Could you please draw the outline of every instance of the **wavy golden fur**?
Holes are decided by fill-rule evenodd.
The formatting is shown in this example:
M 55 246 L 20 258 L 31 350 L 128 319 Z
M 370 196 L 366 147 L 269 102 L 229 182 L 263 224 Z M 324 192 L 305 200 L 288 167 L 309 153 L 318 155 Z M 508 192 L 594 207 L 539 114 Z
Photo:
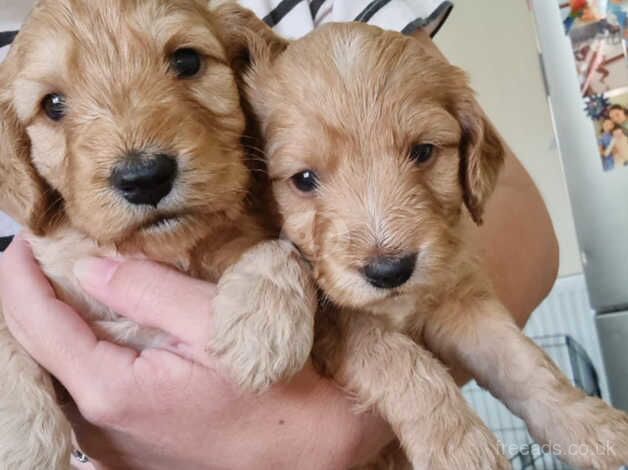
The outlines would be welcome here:
M 562 458 L 578 467 L 610 470 L 628 462 L 628 416 L 596 398 L 588 397 L 572 386 L 549 358 L 519 331 L 508 311 L 499 301 L 465 239 L 466 217 L 481 223 L 483 209 L 496 184 L 506 147 L 478 105 L 464 73 L 424 48 L 416 39 L 362 24 L 331 24 L 291 43 L 273 36 L 260 22 L 249 16 L 242 27 L 249 30 L 249 70 L 245 78 L 248 101 L 259 118 L 266 145 L 268 168 L 286 235 L 310 261 L 324 300 L 317 322 L 314 356 L 317 363 L 355 396 L 360 407 L 376 410 L 392 425 L 410 465 L 415 469 L 452 470 L 511 468 L 496 440 L 463 399 L 445 365 L 460 365 L 527 422 L 538 442 L 551 443 L 562 450 Z M 400 260 L 412 268 L 401 282 L 382 287 L 367 274 L 373 260 L 384 260 L 384 270 Z M 393 454 L 373 466 L 399 468 L 403 459 Z M 609 442 L 613 451 L 598 452 Z M 588 452 L 568 452 L 575 446 Z
M 238 384 L 257 391 L 300 370 L 310 354 L 316 297 L 306 266 L 290 244 L 273 240 L 277 234 L 262 228 L 261 214 L 252 214 L 250 174 L 242 141 L 245 125 L 230 46 L 222 29 L 229 28 L 221 11 L 202 0 L 39 0 L 0 70 L 0 207 L 24 225 L 34 253 L 53 284 L 58 296 L 84 314 L 101 337 L 135 347 L 167 347 L 170 339 L 158 331 L 140 328 L 84 295 L 72 271 L 75 261 L 88 255 L 150 258 L 218 284 L 207 348 L 227 364 Z M 32 361 L 11 336 L 0 315 L 0 468 L 15 470 L 70 468 L 70 428 L 56 403 L 49 375 Z M 165 154 L 177 163 L 171 189 L 158 203 L 132 203 L 112 181 L 117 167 L 130 159 Z M 172 68 L 172 54 L 181 49 L 193 49 L 202 60 L 200 71 L 190 78 L 180 78 Z M 44 103 L 51 93 L 65 96 L 63 115 L 53 120 Z

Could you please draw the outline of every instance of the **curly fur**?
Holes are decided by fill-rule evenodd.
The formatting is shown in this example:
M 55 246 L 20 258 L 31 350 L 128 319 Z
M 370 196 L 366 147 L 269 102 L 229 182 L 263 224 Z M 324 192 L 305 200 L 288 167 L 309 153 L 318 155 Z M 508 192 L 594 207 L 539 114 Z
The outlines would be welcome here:
M 81 312 L 100 337 L 135 348 L 160 347 L 168 337 L 159 331 L 143 328 L 122 318 L 83 293 L 72 271 L 75 262 L 86 256 L 149 258 L 218 284 L 218 300 L 212 311 L 217 328 L 212 345 L 238 383 L 256 391 L 299 371 L 309 357 L 317 298 L 308 268 L 289 243 L 275 241 L 276 235 L 253 209 L 255 200 L 242 139 L 246 123 L 241 105 L 225 17 L 202 0 L 40 0 L 35 7 L 0 70 L 0 207 L 26 226 L 33 251 L 60 298 Z M 2 321 L 0 327 L 0 424 L 3 437 L 0 441 L 0 468 L 15 470 L 60 470 L 70 467 L 71 430 L 56 402 L 50 378 L 17 344 Z M 124 154 L 135 150 L 175 154 L 179 170 L 172 192 L 155 207 L 130 205 L 113 188 L 109 176 Z M 170 55 L 179 48 L 194 48 L 202 54 L 204 65 L 195 78 L 181 80 L 169 69 Z M 66 95 L 67 114 L 58 122 L 47 117 L 42 108 L 42 98 L 53 92 Z
M 494 437 L 466 404 L 445 365 L 461 365 L 514 412 L 524 418 L 538 441 L 555 443 L 562 452 L 559 457 L 580 468 L 613 470 L 628 462 L 628 415 L 574 388 L 548 357 L 517 328 L 510 314 L 499 301 L 466 239 L 467 218 L 481 224 L 483 209 L 496 184 L 507 149 L 477 103 L 464 73 L 428 50 L 416 39 L 362 24 L 331 24 L 291 43 L 273 36 L 250 17 L 242 28 L 261 32 L 253 36 L 245 88 L 266 140 L 268 166 L 286 236 L 295 243 L 310 262 L 325 302 L 317 317 L 314 357 L 317 364 L 355 395 L 359 408 L 375 408 L 391 425 L 414 469 L 503 469 L 510 468 Z M 393 289 L 379 289 L 368 282 L 362 270 L 373 256 L 396 257 L 415 254 L 417 264 L 407 283 Z M 292 178 L 306 170 L 319 175 L 316 190 L 303 193 Z M 419 165 L 409 157 L 414 144 L 433 144 L 433 158 Z M 595 452 L 602 442 L 612 443 L 613 452 Z M 575 444 L 588 452 L 571 453 L 566 450 Z M 405 460 L 395 457 L 379 461 L 384 465 Z

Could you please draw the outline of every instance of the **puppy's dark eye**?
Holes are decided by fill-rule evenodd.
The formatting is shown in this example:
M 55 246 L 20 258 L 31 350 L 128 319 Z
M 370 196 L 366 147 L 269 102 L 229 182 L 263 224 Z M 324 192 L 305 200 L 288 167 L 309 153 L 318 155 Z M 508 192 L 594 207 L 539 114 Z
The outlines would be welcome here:
M 292 181 L 295 187 L 300 191 L 306 193 L 310 193 L 314 191 L 318 188 L 319 184 L 318 176 L 314 172 L 310 170 L 306 170 L 293 176 Z
M 202 67 L 202 59 L 200 54 L 195 50 L 191 48 L 183 48 L 175 51 L 171 58 L 171 68 L 176 73 L 178 78 L 189 78 L 193 77 L 199 73 Z
M 434 149 L 434 145 L 430 144 L 417 144 L 412 147 L 410 155 L 411 159 L 418 164 L 424 164 L 430 161 L 433 157 L 435 152 Z
M 44 111 L 49 118 L 54 121 L 60 121 L 65 116 L 66 110 L 66 104 L 65 95 L 58 93 L 53 93 L 45 96 L 42 101 L 42 107 Z

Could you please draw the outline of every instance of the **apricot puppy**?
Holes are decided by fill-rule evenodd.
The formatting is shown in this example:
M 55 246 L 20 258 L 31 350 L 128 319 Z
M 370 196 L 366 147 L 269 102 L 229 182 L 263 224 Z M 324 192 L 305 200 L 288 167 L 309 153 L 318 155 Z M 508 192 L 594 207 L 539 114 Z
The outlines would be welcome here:
M 164 346 L 168 339 L 158 331 L 145 329 L 125 320 L 84 295 L 71 271 L 76 260 L 88 255 L 150 258 L 219 284 L 212 315 L 212 332 L 208 334 L 208 349 L 224 361 L 240 385 L 257 391 L 300 370 L 310 355 L 316 295 L 306 267 L 290 243 L 276 241 L 252 214 L 248 200 L 250 179 L 241 139 L 246 126 L 228 46 L 223 33 L 225 17 L 200 0 L 43 0 L 38 2 L 0 70 L 0 207 L 24 225 L 35 254 L 53 284 L 58 296 L 82 313 L 102 338 L 139 348 Z M 0 314 L 0 468 L 8 470 L 60 470 L 70 468 L 71 430 L 57 404 L 50 378 L 12 338 Z
M 541 443 L 552 443 L 564 459 L 579 468 L 615 470 L 628 462 L 628 415 L 574 388 L 551 361 L 536 345 L 523 335 L 498 299 L 467 245 L 463 220 L 468 214 L 480 224 L 483 208 L 495 185 L 506 149 L 479 107 L 463 72 L 428 53 L 415 39 L 362 24 L 328 25 L 293 43 L 269 38 L 267 30 L 250 47 L 251 69 L 247 77 L 248 96 L 267 142 L 268 169 L 284 224 L 284 232 L 312 264 L 315 277 L 326 301 L 317 319 L 316 360 L 343 385 L 355 394 L 361 406 L 375 408 L 391 425 L 414 469 L 510 469 L 494 438 L 466 404 L 443 364 L 460 363 L 485 387 L 526 421 L 534 437 Z M 249 30 L 263 29 L 253 24 Z

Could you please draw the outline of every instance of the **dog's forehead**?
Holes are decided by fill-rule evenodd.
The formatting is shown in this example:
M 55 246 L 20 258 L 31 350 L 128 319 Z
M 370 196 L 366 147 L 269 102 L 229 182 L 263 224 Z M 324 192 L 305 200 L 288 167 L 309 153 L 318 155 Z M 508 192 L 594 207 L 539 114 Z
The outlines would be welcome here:
M 39 56 L 46 56 L 51 59 L 64 57 L 77 65 L 76 61 L 93 62 L 90 58 L 96 58 L 101 62 L 129 59 L 135 53 L 137 58 L 164 47 L 174 38 L 183 43 L 193 43 L 197 38 L 210 55 L 223 59 L 224 51 L 208 16 L 208 10 L 200 0 L 49 0 L 41 0 L 35 8 L 17 41 L 25 44 L 23 49 L 27 55 Z M 51 68 L 60 65 L 61 60 L 51 60 Z M 48 54 L 53 47 L 57 54 Z
M 366 25 L 331 24 L 291 44 L 285 53 L 276 60 L 274 83 L 260 85 L 271 87 L 281 99 L 274 99 L 270 115 L 280 129 L 298 126 L 308 129 L 307 135 L 328 134 L 331 128 L 339 135 L 367 136 L 374 132 L 380 135 L 386 129 L 395 128 L 398 134 L 405 134 L 413 127 L 420 127 L 417 123 L 428 122 L 437 116 L 443 116 L 442 123 L 453 128 L 457 127 L 448 112 L 456 98 L 469 92 L 460 70 L 426 53 L 414 39 Z
M 460 139 L 460 127 L 453 111 L 455 100 L 469 92 L 462 72 L 441 60 L 429 55 L 411 38 L 369 26 L 337 24 L 325 27 L 301 40 L 292 43 L 286 52 L 275 61 L 275 84 L 261 84 L 275 89 L 269 116 L 275 144 L 283 146 L 283 151 L 277 152 L 275 171 L 287 174 L 296 168 L 282 170 L 281 166 L 296 155 L 318 167 L 328 168 L 339 162 L 335 156 L 342 155 L 346 164 L 369 164 L 368 155 L 396 154 L 422 138 L 447 146 L 453 145 Z M 310 150 L 313 156 L 309 159 L 308 152 L 299 151 L 299 146 Z
M 349 106 L 372 106 L 394 109 L 396 104 L 408 102 L 418 103 L 425 101 L 446 105 L 455 99 L 456 94 L 467 92 L 466 79 L 458 69 L 426 52 L 415 39 L 397 33 L 362 24 L 329 24 L 300 40 L 293 42 L 275 64 L 275 74 L 285 91 L 286 103 L 293 101 L 324 103 L 331 108 L 345 109 Z M 300 81 L 294 77 L 304 77 Z
M 387 75 L 393 75 L 400 65 L 418 65 L 423 59 L 430 60 L 421 48 L 414 48 L 412 39 L 395 32 L 385 31 L 373 26 L 361 24 L 336 24 L 332 23 L 321 27 L 303 38 L 292 42 L 278 61 L 280 70 L 284 71 L 293 67 L 301 68 L 321 78 L 339 78 L 349 83 L 354 82 L 356 78 L 371 78 Z

